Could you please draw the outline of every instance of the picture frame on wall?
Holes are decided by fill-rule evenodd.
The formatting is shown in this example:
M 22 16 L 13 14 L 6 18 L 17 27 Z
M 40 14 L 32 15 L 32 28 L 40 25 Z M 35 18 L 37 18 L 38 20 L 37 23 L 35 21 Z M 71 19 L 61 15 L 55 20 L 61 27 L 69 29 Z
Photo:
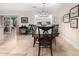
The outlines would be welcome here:
M 70 21 L 70 13 L 66 14 L 63 16 L 63 22 L 65 23 L 69 23 Z
M 76 6 L 70 9 L 70 15 L 71 19 L 73 17 L 78 17 L 79 15 L 79 5 Z
M 78 18 L 71 18 L 70 25 L 71 28 L 78 28 Z
M 28 23 L 28 17 L 21 17 L 21 23 Z

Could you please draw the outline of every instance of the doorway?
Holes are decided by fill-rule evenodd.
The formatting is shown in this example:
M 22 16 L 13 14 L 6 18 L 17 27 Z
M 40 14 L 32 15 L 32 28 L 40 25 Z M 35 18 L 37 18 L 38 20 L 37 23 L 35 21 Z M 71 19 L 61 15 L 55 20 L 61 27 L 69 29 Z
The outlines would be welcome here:
M 3 32 L 4 40 L 3 38 L 4 42 L 11 40 L 16 40 L 16 31 L 17 21 L 18 17 L 16 16 L 11 16 L 5 15 L 7 16 L 2 16 L 1 20 L 2 18 L 3 31 Z

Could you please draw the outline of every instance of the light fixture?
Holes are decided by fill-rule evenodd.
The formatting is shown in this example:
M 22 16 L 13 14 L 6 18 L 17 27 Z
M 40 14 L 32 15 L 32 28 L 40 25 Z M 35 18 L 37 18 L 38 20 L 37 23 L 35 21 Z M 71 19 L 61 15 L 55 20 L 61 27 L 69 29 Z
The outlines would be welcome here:
M 37 9 L 36 10 L 36 14 L 41 17 L 47 17 L 49 13 L 48 14 L 48 10 L 46 6 L 46 3 L 42 3 L 42 7 L 40 8 L 39 6 L 39 8 L 35 6 L 33 8 Z
M 46 8 L 46 3 L 43 3 L 43 7 L 42 8 L 40 12 L 39 10 L 39 12 L 41 16 L 45 16 L 48 15 L 48 10 Z
M 51 5 L 44 3 L 40 4 L 42 5 L 40 9 L 40 5 L 39 7 L 34 6 L 33 8 L 35 8 L 36 12 L 35 10 L 36 14 L 34 15 L 35 19 L 52 19 L 52 15 L 50 14 L 50 10 L 48 10 L 48 7 Z

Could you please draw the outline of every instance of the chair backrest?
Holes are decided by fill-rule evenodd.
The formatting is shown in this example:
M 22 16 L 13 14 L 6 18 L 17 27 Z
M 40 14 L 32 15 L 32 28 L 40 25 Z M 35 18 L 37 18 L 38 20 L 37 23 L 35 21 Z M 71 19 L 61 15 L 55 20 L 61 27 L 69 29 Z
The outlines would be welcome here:
M 36 33 L 37 27 L 36 25 L 32 25 L 32 36 Z
M 47 39 L 48 41 L 49 37 L 52 38 L 53 30 L 53 26 L 45 27 L 38 26 L 38 31 L 39 39 L 43 38 L 44 39 L 46 40 Z M 42 32 L 42 33 L 41 34 L 41 32 Z
M 53 30 L 53 35 L 58 36 L 59 34 L 59 25 L 54 25 Z
M 37 28 L 36 25 L 33 25 L 32 28 L 33 31 L 36 31 Z

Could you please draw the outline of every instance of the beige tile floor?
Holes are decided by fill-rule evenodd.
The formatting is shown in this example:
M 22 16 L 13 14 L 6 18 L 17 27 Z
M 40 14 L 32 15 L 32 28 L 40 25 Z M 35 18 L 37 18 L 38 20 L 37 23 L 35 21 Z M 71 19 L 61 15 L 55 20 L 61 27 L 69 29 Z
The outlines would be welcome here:
M 33 39 L 31 35 L 17 35 L 18 39 L 17 40 L 13 39 L 12 38 L 14 37 L 10 38 L 12 37 L 9 38 L 12 39 L 12 40 L 7 40 L 9 39 L 5 37 L 7 41 L 1 45 L 0 46 L 0 56 L 38 56 L 38 47 L 37 43 L 35 47 L 31 46 L 33 45 Z M 56 56 L 78 56 L 79 54 L 79 50 L 76 49 L 72 46 L 66 42 L 60 37 L 57 37 L 57 39 L 56 37 L 57 43 L 56 47 L 53 43 L 53 55 Z M 42 48 L 41 51 L 41 56 L 50 56 L 50 49 Z M 8 35 L 9 35 L 9 34 L 8 33 Z M 11 34 L 10 33 L 10 35 L 11 35 Z

